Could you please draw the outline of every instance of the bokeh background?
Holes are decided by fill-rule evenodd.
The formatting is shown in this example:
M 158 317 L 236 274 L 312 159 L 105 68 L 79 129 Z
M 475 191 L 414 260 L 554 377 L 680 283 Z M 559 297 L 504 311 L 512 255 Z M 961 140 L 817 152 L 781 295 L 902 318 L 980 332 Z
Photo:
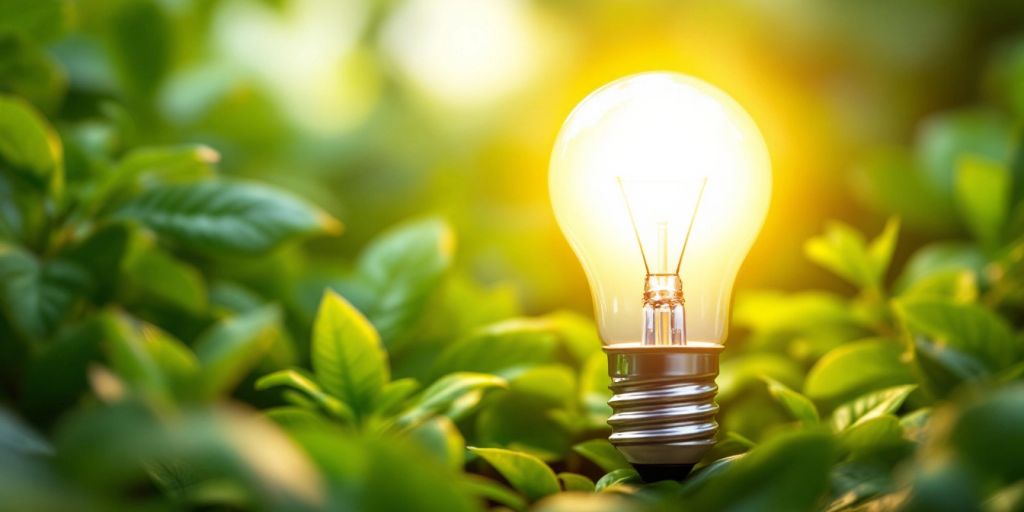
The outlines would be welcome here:
M 589 312 L 589 296 L 581 270 L 557 230 L 547 199 L 546 178 L 549 151 L 562 120 L 588 92 L 615 78 L 644 70 L 673 70 L 700 77 L 730 93 L 752 114 L 768 141 L 775 172 L 774 198 L 767 223 L 739 278 L 739 287 L 794 289 L 840 283 L 802 258 L 801 243 L 822 229 L 823 219 L 838 218 L 874 233 L 883 222 L 858 200 L 856 164 L 886 145 L 912 142 L 922 119 L 930 112 L 981 102 L 1004 102 L 1006 78 L 986 73 L 993 59 L 1012 59 L 1015 39 L 1024 25 L 1024 5 L 1014 1 L 732 1 L 330 0 L 170 0 L 124 8 L 132 2 L 84 0 L 68 5 L 68 34 L 53 45 L 53 53 L 67 71 L 68 98 L 54 110 L 90 112 L 106 98 L 125 98 L 139 125 L 137 143 L 197 141 L 219 150 L 223 172 L 278 184 L 322 205 L 346 225 L 344 236 L 312 242 L 310 254 L 328 272 L 387 226 L 414 215 L 442 214 L 459 233 L 458 267 L 486 285 L 511 287 L 528 314 L 566 307 Z

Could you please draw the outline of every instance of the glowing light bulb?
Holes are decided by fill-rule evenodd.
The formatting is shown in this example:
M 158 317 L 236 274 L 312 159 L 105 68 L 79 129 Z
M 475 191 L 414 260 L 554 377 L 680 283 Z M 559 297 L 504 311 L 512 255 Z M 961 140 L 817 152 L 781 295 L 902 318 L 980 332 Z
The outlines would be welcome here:
M 561 129 L 552 154 L 549 182 L 556 219 L 586 272 L 593 297 L 596 319 L 608 356 L 613 386 L 612 442 L 646 478 L 683 476 L 714 443 L 718 360 L 727 331 L 732 286 L 740 266 L 761 227 L 768 208 L 772 184 L 768 151 L 755 124 L 740 106 L 724 93 L 701 80 L 675 73 L 653 72 L 621 78 L 593 92 L 576 107 Z

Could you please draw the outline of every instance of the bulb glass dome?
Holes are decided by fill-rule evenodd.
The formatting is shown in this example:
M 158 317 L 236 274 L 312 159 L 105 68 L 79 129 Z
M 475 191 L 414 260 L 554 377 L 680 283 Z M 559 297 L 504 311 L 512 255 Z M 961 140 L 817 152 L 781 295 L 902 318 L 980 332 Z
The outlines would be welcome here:
M 726 337 L 732 287 L 738 270 L 761 227 L 768 208 L 771 189 L 770 159 L 760 132 L 745 111 L 725 93 L 698 79 L 675 73 L 657 72 L 630 76 L 610 83 L 591 94 L 574 109 L 559 133 L 552 155 L 549 183 L 555 215 L 562 230 L 582 264 L 590 285 L 599 329 L 605 344 L 639 343 L 645 339 L 645 315 L 674 314 L 670 309 L 658 310 L 659 287 L 681 289 L 681 303 L 685 305 L 685 330 L 657 337 L 687 343 L 721 343 Z M 654 313 L 647 310 L 652 300 L 655 304 Z

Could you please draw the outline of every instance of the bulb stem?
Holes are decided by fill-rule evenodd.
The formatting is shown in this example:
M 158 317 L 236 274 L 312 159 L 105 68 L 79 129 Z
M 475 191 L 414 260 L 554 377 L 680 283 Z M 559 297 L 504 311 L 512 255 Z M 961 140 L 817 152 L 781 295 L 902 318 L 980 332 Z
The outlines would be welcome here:
M 686 336 L 685 305 L 681 280 L 678 274 L 648 274 L 645 281 L 644 292 L 644 316 L 643 345 L 685 345 L 687 340 Z

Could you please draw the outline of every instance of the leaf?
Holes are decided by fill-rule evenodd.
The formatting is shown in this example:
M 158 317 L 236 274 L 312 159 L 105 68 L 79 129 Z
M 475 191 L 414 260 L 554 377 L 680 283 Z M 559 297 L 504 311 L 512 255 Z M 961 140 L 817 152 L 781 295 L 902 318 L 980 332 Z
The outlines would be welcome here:
M 0 243 L 0 302 L 9 321 L 23 333 L 34 338 L 46 337 L 66 317 L 74 302 L 89 289 L 89 276 L 84 269 L 70 261 L 56 259 L 42 263 L 26 250 L 12 245 Z
M 955 195 L 960 212 L 974 237 L 987 247 L 994 248 L 1001 242 L 1002 233 L 1010 208 L 1011 176 L 1008 169 L 1004 164 L 979 157 L 966 156 L 959 160 L 955 182 Z
M 206 310 L 208 301 L 206 286 L 201 273 L 195 268 L 177 259 L 148 240 L 137 240 L 125 261 L 124 269 L 125 285 L 125 301 L 130 302 L 146 302 L 157 305 L 168 306 L 176 310 L 199 315 Z
M 631 467 L 616 469 L 608 473 L 598 480 L 595 486 L 595 492 L 601 492 L 616 486 L 626 484 L 637 484 L 642 482 L 636 470 Z
M 483 407 L 477 418 L 476 427 L 479 441 L 486 444 L 511 447 L 531 453 L 546 461 L 557 460 L 568 450 L 573 432 L 577 431 L 579 419 L 576 412 L 577 400 L 575 376 L 571 370 L 563 365 L 546 365 L 532 368 L 517 376 L 509 382 L 509 390 L 496 396 Z
M 880 235 L 868 244 L 860 233 L 845 224 L 834 222 L 828 224 L 825 235 L 810 239 L 803 247 L 808 258 L 857 286 L 868 289 L 879 289 L 887 271 L 896 242 L 900 223 L 895 219 L 890 219 Z
M 400 407 L 420 386 L 419 382 L 411 378 L 403 378 L 387 383 L 383 388 L 378 396 L 373 409 L 378 413 L 386 415 L 395 413 Z
M 460 371 L 483 372 L 509 377 L 521 372 L 527 367 L 551 361 L 559 342 L 556 336 L 550 329 L 550 324 L 542 320 L 530 319 L 511 319 L 484 328 L 471 335 L 448 346 L 437 357 L 433 366 L 432 375 L 440 375 Z
M 585 476 L 573 473 L 565 472 L 556 474 L 562 485 L 563 490 L 567 492 L 595 492 L 595 483 Z
M 822 432 L 802 431 L 778 436 L 760 445 L 716 471 L 712 478 L 703 478 L 695 485 L 687 485 L 685 489 L 687 496 L 686 503 L 691 510 L 812 510 L 827 491 L 828 483 L 828 471 L 834 459 L 834 446 L 830 436 Z
M 63 31 L 67 23 L 69 15 L 68 1 L 62 0 L 6 0 L 0 3 L 0 31 L 21 33 L 39 42 L 46 42 L 57 38 Z
M 763 379 L 767 385 L 769 393 L 786 408 L 793 417 L 798 420 L 805 426 L 812 426 L 817 425 L 820 421 L 818 410 L 811 401 L 803 395 L 768 377 L 764 377 Z
M 127 202 L 117 213 L 117 217 L 135 220 L 164 236 L 198 251 L 249 254 L 264 253 L 286 241 L 301 235 L 336 232 L 341 228 L 338 222 L 318 209 L 292 196 L 270 188 L 246 182 L 216 180 L 181 184 L 170 184 L 156 187 Z
M 218 397 L 231 390 L 267 353 L 274 342 L 278 339 L 282 312 L 275 305 L 259 309 L 222 320 L 203 333 L 195 344 L 196 355 L 202 366 L 202 372 L 197 383 L 197 388 L 200 398 L 208 400 Z
M 389 379 L 389 371 L 386 354 L 382 348 L 379 336 L 367 319 L 342 297 L 328 290 L 324 295 L 313 327 L 312 362 L 315 375 L 325 390 L 349 406 L 359 418 L 372 410 L 373 402 Z
M 909 454 L 912 444 L 903 437 L 903 430 L 898 419 L 890 414 L 881 414 L 869 418 L 865 417 L 843 432 L 839 438 L 839 447 L 846 460 L 873 460 L 888 463 L 894 463 Z
M 1024 477 L 1024 468 L 1020 465 L 1019 447 L 1024 445 L 1024 432 L 1020 427 L 1024 422 L 1024 385 L 1017 383 L 1003 389 L 998 390 L 967 406 L 956 421 L 951 434 L 950 443 L 970 466 L 982 475 L 992 475 L 1006 482 L 1018 481 Z
M 450 266 L 454 247 L 454 236 L 449 226 L 439 219 L 426 219 L 403 224 L 389 230 L 377 238 L 362 252 L 356 265 L 353 287 L 357 290 L 352 295 L 353 301 L 372 322 L 389 348 L 394 350 L 402 347 L 412 329 L 421 318 L 430 298 Z
M 808 373 L 804 386 L 804 392 L 810 399 L 834 403 L 846 400 L 867 392 L 890 386 L 915 382 L 910 366 L 901 360 L 902 348 L 894 341 L 882 339 L 868 339 L 847 344 L 830 351 L 815 364 Z
M 276 387 L 289 387 L 300 391 L 313 400 L 314 404 L 333 416 L 344 421 L 350 421 L 355 418 L 351 408 L 336 398 L 324 393 L 320 386 L 305 375 L 293 369 L 280 370 L 264 376 L 257 380 L 254 387 L 258 390 L 264 390 Z
M 63 172 L 62 149 L 59 138 L 43 117 L 25 101 L 15 97 L 0 95 L 0 166 L 8 166 L 20 176 L 41 190 L 50 189 L 55 195 L 59 193 L 63 185 Z
M 523 494 L 531 501 L 535 501 L 548 495 L 560 492 L 561 488 L 556 475 L 546 464 L 536 457 L 520 452 L 496 448 L 480 448 L 470 447 L 469 450 L 484 459 L 492 466 L 508 481 L 511 486 Z
M 975 245 L 944 243 L 930 244 L 918 249 L 910 258 L 904 267 L 896 286 L 896 291 L 904 291 L 919 282 L 937 274 L 967 270 L 976 275 L 976 280 L 980 280 L 987 262 L 985 255 Z
M 418 426 L 410 431 L 410 436 L 431 453 L 440 461 L 456 471 L 461 471 L 465 461 L 465 442 L 461 433 L 451 420 L 443 416 L 434 418 Z
M 606 472 L 611 472 L 618 469 L 627 469 L 631 467 L 624 457 L 605 439 L 594 439 L 577 444 L 572 447 L 573 451 L 579 454 L 594 463 L 599 467 Z
M 448 375 L 440 379 L 427 388 L 415 403 L 405 412 L 401 416 L 399 422 L 406 425 L 415 424 L 435 414 L 442 414 L 461 399 L 473 393 L 488 389 L 507 387 L 507 382 L 503 378 L 492 375 L 466 372 L 460 372 Z
M 921 163 L 929 182 L 947 197 L 953 198 L 956 181 L 957 166 L 963 156 L 973 155 L 993 161 L 1008 161 L 1013 141 L 1012 121 L 1004 113 L 988 109 L 976 109 L 940 113 L 926 120 L 922 125 L 916 144 L 918 159 Z
M 488 478 L 472 473 L 464 473 L 461 482 L 462 487 L 470 494 L 508 507 L 517 511 L 525 511 L 528 507 L 527 501 L 519 494 L 505 486 Z
M 214 172 L 212 165 L 219 160 L 219 154 L 207 146 L 191 144 L 173 146 L 157 146 L 134 149 L 121 159 L 119 163 L 101 178 L 95 189 L 90 192 L 87 200 L 96 209 L 103 208 L 107 205 L 121 203 L 130 195 L 162 185 L 192 181 L 211 176 Z
M 963 380 L 974 380 L 1007 367 L 1017 360 L 1020 350 L 1009 325 L 1000 317 L 980 306 L 969 304 L 958 304 L 932 299 L 902 300 L 897 302 L 896 309 L 903 321 L 904 326 L 914 343 L 917 363 L 928 378 L 931 390 L 944 395 Z
M 144 334 L 145 326 L 124 314 L 108 314 L 105 318 L 105 326 L 104 346 L 108 360 L 113 369 L 131 388 L 134 393 L 164 401 L 171 399 L 171 381 L 148 349 Z
M 154 94 L 169 70 L 172 50 L 172 36 L 170 22 L 158 4 L 152 0 L 138 0 L 118 5 L 113 14 L 106 34 L 109 39 L 109 51 L 125 89 L 132 94 L 149 97 Z
M 918 280 L 906 288 L 899 294 L 899 298 L 904 300 L 925 299 L 939 299 L 957 303 L 970 303 L 976 301 L 979 294 L 976 274 L 969 270 L 948 270 L 934 273 Z
M 53 113 L 62 99 L 67 87 L 67 79 L 55 60 L 42 48 L 32 43 L 26 38 L 0 29 L 0 81 L 0 90 L 9 91 L 29 101 L 40 110 L 47 113 Z
M 905 385 L 890 388 L 862 396 L 837 408 L 832 414 L 832 426 L 835 431 L 840 432 L 861 424 L 877 417 L 895 413 L 907 398 L 917 387 L 916 385 Z
M 955 227 L 957 221 L 949 195 L 934 184 L 910 151 L 902 147 L 885 147 L 873 150 L 857 163 L 853 171 L 853 188 L 859 199 L 878 213 L 898 217 L 910 227 L 929 233 L 944 234 L 951 231 L 951 226 Z

